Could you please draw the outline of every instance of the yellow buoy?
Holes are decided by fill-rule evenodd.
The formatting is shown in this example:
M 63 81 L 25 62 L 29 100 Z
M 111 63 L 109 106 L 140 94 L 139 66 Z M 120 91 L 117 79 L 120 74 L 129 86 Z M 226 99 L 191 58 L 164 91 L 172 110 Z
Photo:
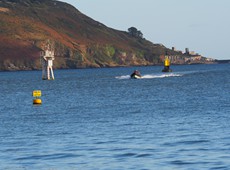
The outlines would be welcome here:
M 164 66 L 170 66 L 170 61 L 167 57 L 164 62 Z
M 37 98 L 33 100 L 33 104 L 39 105 L 42 104 L 42 100 L 39 98 Z
M 34 98 L 33 100 L 33 104 L 38 105 L 42 104 L 42 100 L 40 99 L 42 92 L 41 94 L 41 90 L 34 90 L 32 94 Z

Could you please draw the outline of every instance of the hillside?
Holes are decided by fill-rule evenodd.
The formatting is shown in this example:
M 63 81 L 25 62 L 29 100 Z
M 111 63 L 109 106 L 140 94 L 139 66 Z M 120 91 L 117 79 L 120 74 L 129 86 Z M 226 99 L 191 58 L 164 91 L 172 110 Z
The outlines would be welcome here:
M 176 53 L 176 52 L 166 48 L 163 45 L 155 44 L 142 38 L 138 38 L 131 36 L 127 31 L 119 31 L 108 27 L 88 17 L 69 4 L 57 1 L 51 0 L 0 0 L 0 70 L 23 70 L 40 69 L 40 58 L 39 53 L 47 40 L 49 40 L 53 42 L 55 46 L 55 55 L 54 68 L 74 68 L 97 67 L 110 67 L 119 66 L 142 65 L 150 65 L 162 63 L 160 56 L 165 54 Z

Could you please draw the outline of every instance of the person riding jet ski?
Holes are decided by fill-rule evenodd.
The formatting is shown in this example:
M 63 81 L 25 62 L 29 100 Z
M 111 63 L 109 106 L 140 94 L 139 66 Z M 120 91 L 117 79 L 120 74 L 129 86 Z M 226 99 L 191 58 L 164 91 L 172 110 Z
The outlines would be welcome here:
M 141 78 L 142 77 L 139 71 L 137 70 L 135 70 L 130 76 L 131 78 L 136 79 Z

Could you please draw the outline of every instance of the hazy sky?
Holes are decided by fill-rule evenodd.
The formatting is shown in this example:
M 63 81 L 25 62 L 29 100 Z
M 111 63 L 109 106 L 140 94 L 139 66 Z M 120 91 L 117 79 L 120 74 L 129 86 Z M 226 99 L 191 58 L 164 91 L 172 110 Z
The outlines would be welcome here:
M 142 32 L 144 37 L 154 43 L 160 43 L 169 48 L 174 47 L 178 50 L 184 51 L 185 48 L 189 48 L 190 51 L 194 51 L 206 57 L 218 59 L 230 59 L 230 0 L 61 0 L 74 6 L 81 12 L 95 20 L 100 22 L 107 26 L 118 30 L 127 31 L 127 29 L 133 26 Z

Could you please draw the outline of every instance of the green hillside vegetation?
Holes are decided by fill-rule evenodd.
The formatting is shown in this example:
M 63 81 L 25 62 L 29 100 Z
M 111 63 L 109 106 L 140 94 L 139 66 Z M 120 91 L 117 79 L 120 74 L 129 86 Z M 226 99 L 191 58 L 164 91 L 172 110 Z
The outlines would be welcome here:
M 139 30 L 137 34 L 130 34 L 130 31 L 119 31 L 108 27 L 88 17 L 69 4 L 57 1 L 45 0 L 0 0 L 0 70 L 22 70 L 41 69 L 39 53 L 47 40 L 54 42 L 55 48 L 55 55 L 54 68 L 75 68 L 98 67 L 111 67 L 120 66 L 143 65 L 161 64 L 162 60 L 159 56 L 166 54 L 177 53 L 161 45 L 155 44 L 144 39 L 142 34 Z

